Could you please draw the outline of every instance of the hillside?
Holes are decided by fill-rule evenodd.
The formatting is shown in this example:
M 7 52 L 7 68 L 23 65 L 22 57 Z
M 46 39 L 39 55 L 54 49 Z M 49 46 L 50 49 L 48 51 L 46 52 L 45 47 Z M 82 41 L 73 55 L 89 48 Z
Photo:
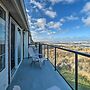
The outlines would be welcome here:
M 71 84 L 75 82 L 74 80 L 75 76 L 74 78 L 75 68 L 75 54 L 73 53 L 68 52 L 58 49 L 57 50 L 57 57 L 56 55 L 57 59 L 57 68 L 60 72 L 65 78 L 65 79 L 69 81 L 70 83 Z M 79 55 L 78 58 L 79 59 L 78 62 L 78 68 L 79 72 L 78 70 L 79 76 L 79 84 L 85 86 L 90 86 L 90 58 L 88 58 L 84 56 Z M 82 47 L 81 45 L 81 47 L 77 45 L 78 46 L 74 45 L 70 45 L 64 44 L 64 48 L 67 48 L 73 50 L 82 52 L 90 54 L 90 47 Z M 53 64 L 54 66 L 54 48 L 49 47 L 49 58 Z M 63 48 L 63 45 L 62 46 Z

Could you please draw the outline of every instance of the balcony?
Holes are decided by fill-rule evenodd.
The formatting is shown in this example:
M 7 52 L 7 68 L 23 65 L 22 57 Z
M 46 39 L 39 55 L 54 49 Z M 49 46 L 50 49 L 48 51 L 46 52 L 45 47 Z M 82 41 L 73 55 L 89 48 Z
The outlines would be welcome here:
M 83 64 L 80 57 L 81 56 L 89 62 L 90 58 L 90 55 L 88 54 L 77 51 L 72 50 L 64 48 L 59 46 L 46 44 L 38 43 L 33 43 L 35 44 L 30 44 L 29 47 L 31 47 L 31 45 L 37 48 L 39 54 L 41 54 L 46 58 L 45 65 L 43 65 L 41 69 L 38 65 L 39 64 L 31 66 L 30 63 L 30 62 L 32 58 L 25 59 L 20 66 L 13 80 L 12 81 L 11 85 L 9 86 L 7 90 L 12 90 L 15 85 L 17 85 L 21 87 L 21 90 L 90 90 L 89 80 L 86 79 L 85 75 L 82 76 L 81 73 L 85 71 L 86 74 L 86 67 L 82 65 L 83 70 L 82 68 L 81 70 L 81 64 Z M 62 51 L 64 51 L 64 55 L 70 58 L 72 56 L 74 57 L 71 61 L 71 58 L 68 62 L 68 59 L 64 60 L 66 59 L 63 60 L 61 56 L 60 58 L 58 55 L 63 53 Z M 60 53 L 57 52 L 59 52 L 60 50 Z M 89 59 L 86 59 L 87 58 Z
M 62 77 L 63 76 L 60 76 L 58 72 L 54 70 L 54 69 L 51 63 L 47 60 L 41 69 L 39 69 L 41 68 L 37 66 L 39 65 L 31 66 L 30 63 L 30 59 L 25 59 L 20 66 L 13 80 L 12 81 L 11 85 L 9 86 L 7 90 L 13 90 L 13 88 L 15 85 L 19 85 L 21 88 L 21 90 L 72 90 L 70 87 L 65 81 Z

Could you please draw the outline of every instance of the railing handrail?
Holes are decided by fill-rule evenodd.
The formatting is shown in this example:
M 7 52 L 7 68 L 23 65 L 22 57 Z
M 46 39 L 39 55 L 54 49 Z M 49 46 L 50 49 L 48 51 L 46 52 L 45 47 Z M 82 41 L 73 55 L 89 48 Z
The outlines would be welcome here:
M 73 50 L 65 48 L 59 47 L 61 46 L 47 44 L 39 43 L 42 45 L 46 45 L 56 48 L 66 51 L 74 53 L 80 55 L 88 57 L 90 57 L 90 54 L 86 53 Z M 33 44 L 28 44 L 31 45 L 35 45 Z
M 56 47 L 59 49 L 70 52 L 77 54 L 88 57 L 90 57 L 90 54 L 85 53 L 77 51 L 64 48 Z

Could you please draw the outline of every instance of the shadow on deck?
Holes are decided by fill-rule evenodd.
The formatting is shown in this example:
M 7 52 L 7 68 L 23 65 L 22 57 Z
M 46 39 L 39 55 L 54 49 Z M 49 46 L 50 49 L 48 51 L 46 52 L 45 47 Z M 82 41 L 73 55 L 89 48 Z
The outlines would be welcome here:
M 14 85 L 19 85 L 21 88 L 21 90 L 71 90 L 71 89 L 67 83 L 65 81 L 58 73 L 59 72 L 55 71 L 53 67 L 49 61 L 47 61 L 46 60 L 45 65 L 44 64 L 41 70 L 37 65 L 35 65 L 31 66 L 29 62 L 31 60 L 25 59 L 22 63 L 17 72 L 13 80 L 12 81 L 11 85 L 9 86 L 7 90 L 13 90 Z

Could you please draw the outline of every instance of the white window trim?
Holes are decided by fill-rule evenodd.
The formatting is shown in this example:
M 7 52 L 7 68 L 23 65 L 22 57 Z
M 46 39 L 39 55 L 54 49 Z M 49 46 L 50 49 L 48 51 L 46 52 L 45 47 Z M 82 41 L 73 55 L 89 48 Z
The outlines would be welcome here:
M 11 37 L 11 23 L 15 24 L 15 71 L 13 75 L 12 76 L 11 78 L 11 61 L 10 64 L 10 81 L 11 83 L 13 79 L 22 61 L 22 59 L 18 65 L 18 61 L 17 48 L 18 50 L 17 45 L 17 32 L 19 27 L 20 30 L 22 35 L 22 29 L 21 28 L 15 21 L 11 16 L 10 19 L 10 39 Z M 11 53 L 10 55 L 10 61 L 11 59 Z M 10 45 L 10 49 L 11 49 L 11 44 Z M 11 43 L 11 39 L 10 42 Z M 12 51 L 10 51 L 10 52 L 11 52 Z M 21 52 L 22 52 L 22 51 L 21 50 Z
M 21 36 L 20 36 L 20 44 L 22 42 L 22 30 L 19 25 L 17 26 L 17 32 L 19 28 L 21 33 Z M 21 55 L 21 60 L 20 60 L 20 63 L 18 64 L 18 68 L 20 65 L 22 61 L 22 55 Z M 22 54 L 22 46 L 21 46 L 21 49 L 20 49 L 21 51 L 20 52 L 21 52 L 21 54 Z M 21 44 L 22 45 L 22 44 Z
M 16 42 L 16 30 L 17 24 L 11 16 L 10 17 L 10 22 L 9 27 L 10 25 L 10 31 L 9 35 L 10 35 L 9 37 L 10 41 L 9 40 L 10 46 L 10 83 L 11 83 L 14 76 L 14 75 L 15 74 L 11 75 L 12 72 L 11 67 L 11 23 L 13 23 L 15 26 L 15 44 Z M 15 58 L 15 70 L 16 68 L 16 63 L 17 61 L 15 56 Z M 16 52 L 16 50 L 14 51 Z M 16 57 L 16 53 L 15 54 Z M 16 47 L 16 44 L 15 45 Z
M 4 10 L 6 13 L 6 28 L 5 32 L 6 30 L 5 35 L 5 67 L 0 73 L 4 71 L 6 69 L 8 69 L 8 11 L 7 10 L 1 2 L 0 0 L 0 5 Z

